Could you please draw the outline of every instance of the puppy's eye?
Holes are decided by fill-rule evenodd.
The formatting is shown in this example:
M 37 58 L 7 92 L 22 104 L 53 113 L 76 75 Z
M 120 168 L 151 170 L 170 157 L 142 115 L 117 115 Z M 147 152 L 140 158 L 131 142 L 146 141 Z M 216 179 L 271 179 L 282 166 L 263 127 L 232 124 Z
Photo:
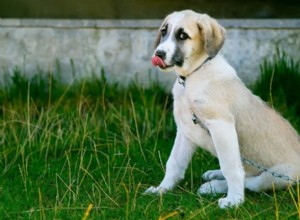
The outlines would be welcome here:
M 184 32 L 183 32 L 177 37 L 181 40 L 185 40 L 189 38 L 189 36 Z
M 164 26 L 161 30 L 161 36 L 164 37 L 167 33 L 167 28 L 165 27 Z
M 185 32 L 183 28 L 179 28 L 177 32 L 176 31 L 176 35 L 175 35 L 177 40 L 180 41 L 184 41 L 188 39 L 191 39 L 187 33 Z

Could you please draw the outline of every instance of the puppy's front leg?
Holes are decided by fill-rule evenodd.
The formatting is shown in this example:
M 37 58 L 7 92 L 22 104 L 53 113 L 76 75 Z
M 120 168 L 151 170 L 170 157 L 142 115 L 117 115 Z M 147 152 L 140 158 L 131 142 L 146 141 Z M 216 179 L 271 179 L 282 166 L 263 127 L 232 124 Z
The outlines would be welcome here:
M 221 170 L 227 182 L 228 188 L 227 197 L 219 199 L 219 204 L 220 208 L 232 207 L 243 203 L 244 199 L 244 172 L 240 156 L 240 154 L 237 133 L 233 122 L 229 122 L 224 120 L 218 119 L 208 120 L 207 125 L 212 137 L 214 145 L 216 149 L 220 165 Z
M 180 131 L 177 131 L 177 133 L 173 147 L 170 155 L 166 165 L 166 172 L 164 177 L 162 181 L 158 187 L 151 187 L 146 190 L 145 193 L 163 193 L 167 191 L 172 189 L 178 182 L 184 178 L 185 171 L 195 151 L 195 147 L 187 138 L 182 135 Z

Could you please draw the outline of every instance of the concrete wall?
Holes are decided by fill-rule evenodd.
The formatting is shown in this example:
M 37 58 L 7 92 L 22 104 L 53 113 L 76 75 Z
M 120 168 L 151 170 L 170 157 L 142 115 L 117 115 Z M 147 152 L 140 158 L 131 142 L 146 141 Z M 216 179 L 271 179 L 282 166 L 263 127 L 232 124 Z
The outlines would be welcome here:
M 61 76 L 65 81 L 70 81 L 75 77 L 85 77 L 93 73 L 99 74 L 102 67 L 108 78 L 113 81 L 118 81 L 125 85 L 133 79 L 138 78 L 141 83 L 147 84 L 150 78 L 158 77 L 161 82 L 169 86 L 175 78 L 175 74 L 158 73 L 157 69 L 153 68 L 150 61 L 153 51 L 153 43 L 157 30 L 160 25 L 161 20 L 61 20 L 1 19 L 0 24 L 0 75 L 18 66 L 28 75 L 35 73 L 38 68 L 58 72 L 56 61 L 60 62 L 60 70 Z M 299 60 L 300 48 L 300 19 L 278 20 L 251 20 L 219 19 L 220 23 L 227 29 L 227 38 L 221 52 L 237 71 L 244 82 L 249 83 L 253 82 L 259 75 L 259 66 L 263 59 L 272 57 L 276 52 L 276 48 L 282 49 L 291 56 Z M 71 61 L 75 64 L 72 68 Z

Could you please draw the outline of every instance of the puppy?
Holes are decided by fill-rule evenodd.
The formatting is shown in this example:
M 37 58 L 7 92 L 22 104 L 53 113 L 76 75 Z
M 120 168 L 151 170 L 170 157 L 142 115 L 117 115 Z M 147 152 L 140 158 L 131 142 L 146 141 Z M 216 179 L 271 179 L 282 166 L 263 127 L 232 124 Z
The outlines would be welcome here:
M 270 108 L 259 98 L 253 95 L 245 86 L 238 77 L 235 71 L 218 53 L 224 43 L 225 35 L 225 29 L 214 19 L 205 14 L 199 14 L 189 10 L 169 14 L 161 25 L 156 42 L 156 49 L 151 63 L 163 71 L 175 71 L 178 75 L 178 79 L 175 83 L 172 91 L 174 98 L 174 115 L 177 127 L 177 133 L 172 151 L 167 162 L 165 175 L 159 186 L 148 188 L 145 193 L 163 193 L 173 188 L 184 176 L 185 171 L 196 149 L 200 146 L 218 158 L 221 170 L 208 171 L 202 176 L 207 182 L 200 186 L 198 193 L 202 195 L 214 193 L 227 193 L 227 197 L 219 199 L 219 207 L 221 208 L 237 206 L 244 202 L 244 188 L 257 192 L 273 189 L 273 184 L 276 189 L 281 189 L 297 182 L 300 176 L 300 140 L 298 135 L 291 125 L 276 112 Z

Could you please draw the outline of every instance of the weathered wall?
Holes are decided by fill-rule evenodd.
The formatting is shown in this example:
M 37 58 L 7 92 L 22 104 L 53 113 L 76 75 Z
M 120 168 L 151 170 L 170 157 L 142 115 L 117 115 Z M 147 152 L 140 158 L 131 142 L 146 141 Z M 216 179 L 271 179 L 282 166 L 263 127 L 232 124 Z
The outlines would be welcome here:
M 126 84 L 136 77 L 143 83 L 149 82 L 149 77 L 157 78 L 164 83 L 170 86 L 176 74 L 159 73 L 156 69 L 152 67 L 150 62 L 153 51 L 153 43 L 156 33 L 161 21 L 155 20 L 39 20 L 1 19 L 0 24 L 0 73 L 13 70 L 17 65 L 27 74 L 35 73 L 37 68 L 57 72 L 56 59 L 60 64 L 60 71 L 64 80 L 70 81 L 74 74 L 79 77 L 89 75 L 94 71 L 97 75 L 103 67 L 108 79 Z M 253 82 L 259 74 L 259 66 L 264 58 L 271 57 L 276 53 L 276 48 L 282 49 L 292 57 L 299 58 L 300 40 L 300 19 L 286 20 L 226 20 L 219 19 L 220 23 L 227 29 L 227 38 L 221 52 L 233 66 L 245 83 Z M 74 64 L 75 72 L 71 64 L 71 59 Z

